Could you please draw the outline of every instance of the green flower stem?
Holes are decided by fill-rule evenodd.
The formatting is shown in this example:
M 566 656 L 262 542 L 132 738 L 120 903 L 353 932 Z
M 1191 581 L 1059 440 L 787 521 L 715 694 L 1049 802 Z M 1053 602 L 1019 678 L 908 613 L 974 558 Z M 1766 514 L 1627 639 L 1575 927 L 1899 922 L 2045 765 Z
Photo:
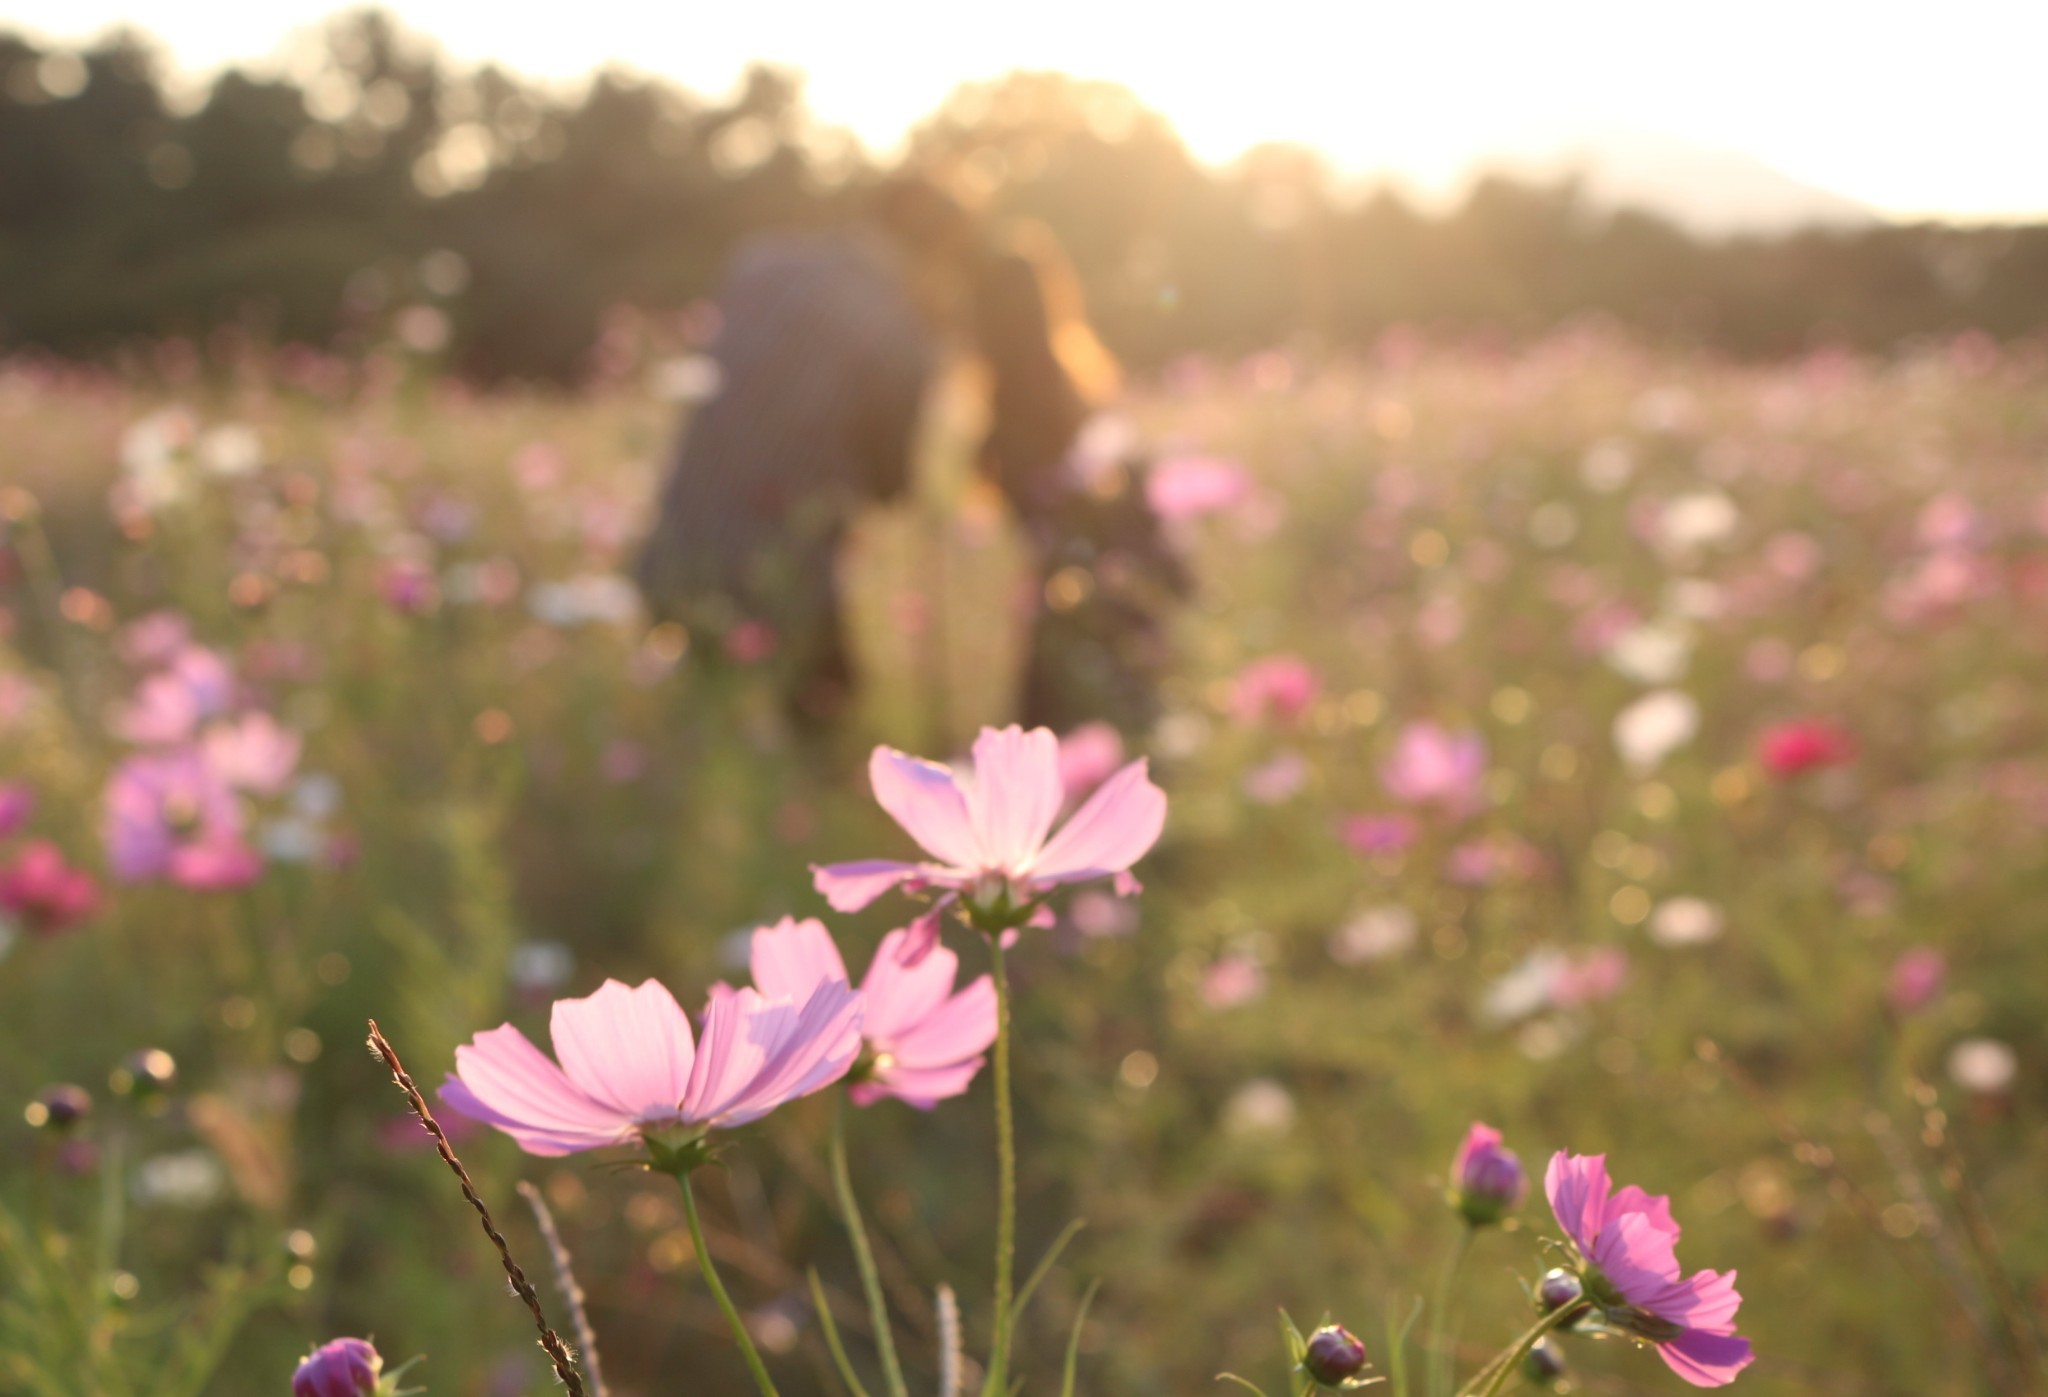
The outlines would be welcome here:
M 1453 1366 L 1453 1356 L 1448 1346 L 1452 1341 L 1448 1332 L 1448 1310 L 1455 1280 L 1471 1246 L 1476 1229 L 1468 1223 L 1461 1223 L 1460 1232 L 1441 1272 L 1432 1306 L 1427 1368 L 1428 1378 L 1426 1389 L 1431 1397 L 1438 1397 L 1448 1388 Z
M 1458 1392 L 1457 1397 L 1494 1397 L 1521 1360 L 1543 1335 L 1582 1311 L 1582 1305 L 1565 1305 L 1542 1317 L 1498 1355 Z
M 763 1397 L 779 1397 L 762 1359 L 720 1278 L 707 1246 L 694 1195 L 687 1172 L 679 1172 L 675 1175 L 681 1189 L 694 1249 L 707 1284 L 733 1333 L 756 1385 Z
M 879 1275 L 850 1177 L 845 1140 L 845 1123 L 849 1108 L 843 1095 L 837 1105 L 829 1144 L 830 1167 L 843 1222 L 852 1243 L 888 1392 L 894 1397 L 908 1397 L 893 1338 L 891 1326 Z
M 1007 1397 L 1009 1352 L 1011 1343 L 1013 1280 L 1015 1245 L 1016 1165 L 1010 1067 L 1011 1014 L 1001 929 L 989 934 L 993 982 L 997 997 L 997 1034 L 992 1055 L 999 1162 L 994 1324 L 989 1363 L 983 1389 L 984 1397 Z

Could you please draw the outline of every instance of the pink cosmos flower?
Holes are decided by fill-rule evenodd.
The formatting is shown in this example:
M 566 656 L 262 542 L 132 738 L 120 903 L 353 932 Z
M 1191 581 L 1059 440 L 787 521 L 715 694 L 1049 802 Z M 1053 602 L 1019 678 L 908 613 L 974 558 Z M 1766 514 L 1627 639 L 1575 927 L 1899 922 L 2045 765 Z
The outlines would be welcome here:
M 277 723 L 269 714 L 258 711 L 246 714 L 239 721 L 214 723 L 204 735 L 203 750 L 208 765 L 228 786 L 260 795 L 275 795 L 283 790 L 297 766 L 303 744 L 299 735 Z
M 1887 1000 L 1893 1011 L 1900 1016 L 1912 1014 L 1925 1007 L 1940 994 L 1946 979 L 1946 961 L 1939 951 L 1930 946 L 1921 945 L 1910 948 L 1901 954 L 1892 967 L 1887 981 Z
M 10 866 L 0 870 L 0 908 L 17 916 L 34 934 L 53 936 L 90 917 L 98 907 L 98 891 L 90 875 L 68 865 L 57 847 L 46 840 L 28 842 Z
M 1165 458 L 1152 466 L 1145 476 L 1146 500 L 1159 519 L 1170 522 L 1190 519 L 1232 508 L 1244 502 L 1250 494 L 1250 479 L 1240 466 L 1218 458 L 1199 456 L 1182 456 Z
M 133 882 L 164 878 L 190 889 L 210 890 L 240 887 L 254 881 L 261 871 L 261 860 L 244 839 L 242 810 L 232 790 L 195 747 L 130 756 L 115 771 L 106 790 L 103 833 L 112 872 L 120 881 Z
M 1354 852 L 1365 855 L 1400 853 L 1412 845 L 1417 835 L 1416 821 L 1407 814 L 1360 814 L 1347 817 L 1338 828 L 1340 837 Z
M 1214 962 L 1204 971 L 1201 980 L 1201 993 L 1204 1003 L 1212 1009 L 1225 1010 L 1251 1003 L 1264 995 L 1267 985 L 1267 976 L 1263 967 L 1251 956 L 1242 952 L 1229 952 Z
M 1607 946 L 1581 951 L 1557 966 L 1549 987 L 1549 1001 L 1558 1008 L 1574 1008 L 1611 998 L 1627 980 L 1628 957 L 1620 947 Z
M 149 668 L 168 663 L 191 643 L 190 624 L 182 614 L 167 610 L 160 610 L 140 617 L 124 626 L 116 639 L 116 650 L 124 661 L 139 668 Z
M 1857 749 L 1854 737 L 1822 719 L 1800 719 L 1774 725 L 1759 737 L 1757 752 L 1759 761 L 1770 775 L 1782 779 L 1789 779 L 1816 769 L 1845 764 L 1854 759 Z
M 959 958 L 950 949 L 938 945 L 914 965 L 904 964 L 901 948 L 911 933 L 901 928 L 888 934 L 877 949 L 861 987 L 863 1056 L 848 1094 L 856 1105 L 866 1106 L 892 1096 L 924 1111 L 967 1090 L 997 1032 L 997 1003 L 991 979 L 986 974 L 954 993 Z M 849 981 L 845 964 L 827 929 L 816 919 L 785 918 L 775 925 L 755 930 L 751 941 L 750 970 L 756 987 L 771 997 L 802 1000 L 821 983 Z
M 1382 784 L 1393 798 L 1415 805 L 1435 805 L 1452 814 L 1470 814 L 1480 806 L 1486 755 L 1484 741 L 1477 732 L 1468 731 L 1452 732 L 1430 721 L 1407 724 L 1380 770 Z
M 1142 758 L 1119 769 L 1053 834 L 1052 829 L 1064 800 L 1056 737 L 1046 728 L 1026 732 L 1014 726 L 983 730 L 973 748 L 973 773 L 964 775 L 884 746 L 876 748 L 870 762 L 871 783 L 879 804 L 927 851 L 929 862 L 871 860 L 813 868 L 815 887 L 837 911 L 859 911 L 891 887 L 941 888 L 979 903 L 1023 908 L 1062 884 L 1115 876 L 1121 889 L 1136 886 L 1127 870 L 1157 842 L 1167 811 L 1165 794 L 1150 781 Z M 937 939 L 937 917 L 929 915 L 915 923 L 903 953 L 920 958 Z
M 1249 725 L 1265 722 L 1288 723 L 1298 720 L 1322 692 L 1320 679 L 1307 662 L 1292 654 L 1279 654 L 1254 660 L 1243 668 L 1236 678 L 1232 695 L 1232 710 L 1238 722 Z
M 1476 1227 L 1497 1224 L 1504 1215 L 1520 1206 L 1527 1193 L 1528 1179 L 1516 1153 L 1504 1147 L 1502 1133 L 1483 1123 L 1474 1121 L 1454 1158 L 1451 1171 L 1452 1203 L 1469 1224 Z
M 357 1338 L 337 1338 L 315 1349 L 299 1363 L 291 1382 L 292 1397 L 376 1397 L 381 1388 L 382 1359 L 370 1342 Z
M 1083 724 L 1059 739 L 1058 758 L 1060 778 L 1068 803 L 1077 803 L 1124 763 L 1125 749 L 1122 737 L 1115 727 L 1105 722 L 1095 721 Z
M 479 1034 L 456 1050 L 457 1065 L 439 1091 L 449 1108 L 506 1132 L 528 1153 L 550 1157 L 630 1142 L 648 1133 L 735 1128 L 843 1077 L 858 1057 L 861 999 L 844 981 L 821 981 L 805 999 L 766 997 L 754 989 L 713 988 L 700 1039 L 668 989 L 652 979 L 635 988 L 610 980 L 588 998 L 558 1000 L 552 1008 L 551 1035 L 559 1066 L 509 1023 Z
M 0 839 L 7 838 L 24 827 L 34 812 L 36 802 L 34 792 L 24 783 L 0 783 Z
M 1548 1166 L 1545 1183 L 1550 1206 L 1578 1256 L 1586 1295 L 1611 1325 L 1655 1345 L 1665 1364 L 1691 1384 L 1703 1387 L 1725 1386 L 1754 1359 L 1750 1344 L 1734 1334 L 1734 1317 L 1741 1303 L 1733 1272 L 1700 1271 L 1683 1278 L 1674 1252 L 1681 1230 L 1672 1219 L 1668 1197 L 1648 1195 L 1633 1186 L 1614 1192 L 1603 1156 L 1576 1156 L 1558 1152 Z
M 225 661 L 216 651 L 189 645 L 172 656 L 166 667 L 145 679 L 137 689 L 132 702 L 115 718 L 114 731 L 123 741 L 146 746 L 167 746 L 189 741 L 204 720 L 225 712 L 234 701 L 234 675 Z

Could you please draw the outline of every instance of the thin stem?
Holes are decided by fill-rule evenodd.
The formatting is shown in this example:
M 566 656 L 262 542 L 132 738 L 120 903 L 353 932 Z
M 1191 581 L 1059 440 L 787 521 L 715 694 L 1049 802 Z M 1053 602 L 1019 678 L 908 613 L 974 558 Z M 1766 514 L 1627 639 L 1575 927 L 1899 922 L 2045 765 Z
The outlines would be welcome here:
M 896 1350 L 882 1284 L 850 1177 L 845 1140 L 846 1100 L 842 1095 L 837 1107 L 829 1144 L 830 1167 L 843 1222 L 852 1243 L 887 1389 L 892 1397 L 909 1397 Z
M 1455 1279 L 1470 1248 L 1475 1230 L 1469 1223 L 1464 1223 L 1441 1272 L 1431 1311 L 1431 1325 L 1428 1346 L 1428 1377 L 1427 1390 L 1431 1397 L 1437 1397 L 1447 1388 L 1452 1369 L 1452 1355 L 1449 1350 L 1448 1308 Z
M 990 935 L 992 978 L 997 997 L 997 1033 L 993 1053 L 993 1087 L 995 1095 L 999 1171 L 994 1314 L 994 1329 L 983 1397 L 1007 1397 L 1008 1385 L 1007 1372 L 1011 1340 L 1013 1279 L 1015 1244 L 1016 1166 L 1010 1066 L 1011 1012 L 1001 931 Z
M 1498 1355 L 1458 1392 L 1456 1397 L 1495 1397 L 1508 1376 L 1527 1353 L 1545 1334 L 1582 1310 L 1583 1306 L 1562 1306 L 1541 1318 Z
M 763 1397 L 780 1397 L 739 1313 L 724 1286 L 709 1252 L 688 1174 L 680 1171 L 675 1175 L 681 1189 L 693 1245 L 704 1277 L 739 1346 L 754 1381 Z
M 551 1211 L 538 1188 L 528 1181 L 520 1179 L 515 1186 L 534 1214 L 536 1224 L 549 1253 L 555 1276 L 557 1290 L 569 1312 L 571 1327 L 576 1336 L 580 1365 L 590 1384 L 591 1397 L 610 1397 L 602 1376 L 594 1330 L 588 1317 L 583 1290 L 574 1273 L 571 1259 Z

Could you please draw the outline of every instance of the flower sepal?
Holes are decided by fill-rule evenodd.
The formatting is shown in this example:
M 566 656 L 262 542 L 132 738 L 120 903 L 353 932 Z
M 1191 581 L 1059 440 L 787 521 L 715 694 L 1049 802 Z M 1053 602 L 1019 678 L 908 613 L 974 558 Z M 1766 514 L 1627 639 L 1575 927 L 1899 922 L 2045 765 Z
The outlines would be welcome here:
M 712 1143 L 708 1133 L 650 1129 L 643 1132 L 643 1141 L 648 1151 L 647 1167 L 652 1171 L 666 1174 L 681 1180 L 698 1169 L 715 1161 L 719 1149 Z

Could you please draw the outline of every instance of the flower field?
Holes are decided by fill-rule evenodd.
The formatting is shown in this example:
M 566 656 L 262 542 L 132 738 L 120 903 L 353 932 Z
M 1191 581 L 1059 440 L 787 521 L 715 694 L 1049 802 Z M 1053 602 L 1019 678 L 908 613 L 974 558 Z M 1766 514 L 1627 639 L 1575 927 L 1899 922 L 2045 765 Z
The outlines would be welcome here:
M 1327 1313 L 1401 1397 L 1559 1386 L 1613 1395 L 1728 1380 L 1753 1393 L 2040 1393 L 2048 1291 L 2048 712 L 2048 356 L 1960 338 L 1882 363 L 1832 354 L 1767 367 L 1652 353 L 1587 330 L 1512 352 L 1388 341 L 1360 363 L 1284 356 L 1176 364 L 1089 438 L 1141 443 L 1146 469 L 1100 464 L 1089 488 L 1144 499 L 1190 582 L 1167 616 L 1167 671 L 1141 724 L 1002 734 L 1034 619 L 1083 616 L 1115 580 L 1113 558 L 1033 572 L 1018 528 L 966 468 L 967 409 L 941 402 L 912 495 L 859 521 L 841 569 L 860 687 L 854 712 L 830 728 L 788 716 L 774 635 L 651 623 L 627 574 L 685 401 L 710 390 L 700 365 L 614 345 L 602 381 L 576 396 L 472 390 L 436 375 L 424 332 L 348 362 L 300 351 L 166 345 L 119 370 L 0 365 L 0 1395 L 284 1393 L 301 1357 L 340 1335 L 374 1340 L 320 1359 L 318 1397 L 402 1381 L 442 1397 L 516 1397 L 559 1389 L 491 1243 L 365 1034 L 373 1017 L 418 1084 L 548 1315 L 614 1394 L 852 1391 L 833 1348 L 869 1390 L 1076 1392 L 1183 1395 L 1234 1372 L 1273 1394 L 1357 1381 L 1350 1341 L 1307 1331 Z M 524 1180 L 573 1260 L 595 1345 L 576 1333 Z M 1542 1324 L 1565 1374 L 1487 1361 Z M 1012 1195 L 997 1167 L 1014 1100 L 1015 1274 L 994 1258 Z

